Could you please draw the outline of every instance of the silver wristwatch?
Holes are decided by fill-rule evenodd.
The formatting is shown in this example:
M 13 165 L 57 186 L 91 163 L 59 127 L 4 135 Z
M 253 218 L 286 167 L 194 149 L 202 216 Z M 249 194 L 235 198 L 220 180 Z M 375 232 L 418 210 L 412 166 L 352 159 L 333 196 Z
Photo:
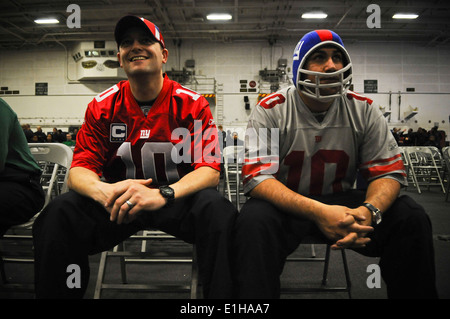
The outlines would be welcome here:
M 377 208 L 372 205 L 373 204 L 367 203 L 363 203 L 362 206 L 364 206 L 370 210 L 372 214 L 372 225 L 374 226 L 379 224 L 382 220 L 382 212 Z

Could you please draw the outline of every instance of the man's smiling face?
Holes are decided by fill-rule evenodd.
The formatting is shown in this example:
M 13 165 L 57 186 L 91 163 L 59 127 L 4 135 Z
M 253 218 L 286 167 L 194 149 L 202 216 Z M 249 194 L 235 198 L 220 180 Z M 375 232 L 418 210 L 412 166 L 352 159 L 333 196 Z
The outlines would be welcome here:
M 162 64 L 167 63 L 168 51 L 162 48 L 160 44 L 147 32 L 140 28 L 132 28 L 127 31 L 122 40 L 119 47 L 118 58 L 120 65 L 128 76 L 140 75 L 148 73 L 151 74 L 155 73 L 160 74 L 162 69 Z

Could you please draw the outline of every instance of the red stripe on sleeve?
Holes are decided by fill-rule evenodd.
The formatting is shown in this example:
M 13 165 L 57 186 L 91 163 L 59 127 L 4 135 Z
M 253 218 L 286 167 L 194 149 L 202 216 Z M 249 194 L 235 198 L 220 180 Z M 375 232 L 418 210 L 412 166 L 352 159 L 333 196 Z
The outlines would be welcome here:
M 400 171 L 405 169 L 403 162 L 400 160 L 388 165 L 379 166 L 375 166 L 364 169 L 361 170 L 361 174 L 366 178 L 373 178 L 381 175 L 388 174 L 395 171 Z M 402 175 L 406 176 L 406 174 L 402 172 Z
M 394 156 L 386 159 L 382 159 L 371 161 L 369 161 L 363 164 L 362 166 L 364 166 L 376 164 L 388 162 L 398 159 L 396 160 L 401 159 L 401 154 L 398 154 Z
M 257 176 L 264 174 L 264 170 L 265 171 L 269 170 L 272 166 L 273 165 L 277 165 L 278 167 L 278 163 L 269 163 L 261 164 L 263 163 L 259 163 L 255 164 L 247 164 L 243 165 L 242 169 L 243 183 L 245 184 L 252 179 Z

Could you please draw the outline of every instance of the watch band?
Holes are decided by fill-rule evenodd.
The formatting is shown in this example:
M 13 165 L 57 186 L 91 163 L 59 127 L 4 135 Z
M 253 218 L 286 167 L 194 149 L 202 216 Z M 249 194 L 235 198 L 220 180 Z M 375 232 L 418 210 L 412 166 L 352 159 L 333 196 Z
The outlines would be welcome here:
M 364 206 L 370 210 L 372 214 L 372 225 L 378 225 L 382 220 L 382 212 L 377 208 L 371 204 L 366 202 L 361 205 Z
M 165 185 L 166 186 L 160 186 L 159 189 L 162 196 L 166 199 L 167 199 L 167 202 L 165 206 L 167 206 L 168 207 L 172 205 L 175 199 L 174 189 L 169 186 Z

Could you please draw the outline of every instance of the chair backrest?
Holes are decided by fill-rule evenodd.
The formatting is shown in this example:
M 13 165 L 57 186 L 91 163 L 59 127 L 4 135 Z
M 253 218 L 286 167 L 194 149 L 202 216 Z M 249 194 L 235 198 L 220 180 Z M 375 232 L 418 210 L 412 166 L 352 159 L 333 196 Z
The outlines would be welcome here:
M 405 167 L 409 165 L 409 163 L 407 153 L 407 147 L 399 147 L 399 149 L 403 163 L 404 163 Z
M 64 144 L 60 143 L 29 143 L 30 150 L 37 163 L 42 167 L 43 173 L 41 179 L 41 183 L 46 193 L 44 208 L 49 203 L 53 194 L 60 194 L 65 192 L 68 190 L 67 183 L 68 176 L 73 156 L 73 152 L 71 148 Z
M 442 155 L 447 167 L 448 172 L 450 172 L 450 146 L 445 146 L 447 147 L 442 148 Z
M 437 166 L 442 166 L 443 163 L 441 151 L 436 147 L 434 146 L 428 146 L 428 147 L 431 151 L 432 155 Z
M 411 165 L 428 166 L 426 165 L 436 166 L 432 150 L 427 146 L 411 146 L 406 148 L 407 153 L 409 158 L 409 162 Z

